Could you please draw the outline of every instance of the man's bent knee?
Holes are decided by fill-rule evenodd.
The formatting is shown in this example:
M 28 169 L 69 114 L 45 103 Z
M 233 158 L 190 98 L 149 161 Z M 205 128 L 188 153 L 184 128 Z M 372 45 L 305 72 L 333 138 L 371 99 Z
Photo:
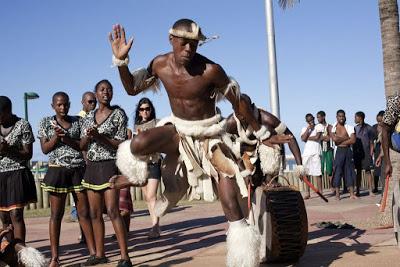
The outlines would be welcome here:
M 144 151 L 148 145 L 148 140 L 147 136 L 144 132 L 137 135 L 132 138 L 130 146 L 131 150 L 131 153 L 135 155 L 136 156 L 145 155 Z

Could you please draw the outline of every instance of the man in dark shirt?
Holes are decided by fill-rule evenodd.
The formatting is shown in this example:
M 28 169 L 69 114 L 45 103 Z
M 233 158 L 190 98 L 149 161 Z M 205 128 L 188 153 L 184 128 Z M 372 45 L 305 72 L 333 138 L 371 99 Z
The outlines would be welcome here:
M 356 184 L 357 189 L 356 194 L 358 197 L 360 194 L 361 180 L 362 175 L 362 171 L 365 171 L 365 177 L 367 177 L 369 193 L 372 197 L 373 193 L 373 182 L 371 173 L 371 169 L 373 165 L 372 159 L 373 155 L 373 150 L 374 130 L 369 124 L 365 123 L 365 116 L 364 112 L 360 111 L 355 113 L 355 121 L 356 125 L 355 128 L 356 138 L 356 142 L 353 146 L 353 155 L 355 167 L 357 171 Z
M 378 193 L 378 185 L 382 175 L 381 174 L 381 170 L 382 168 L 381 161 L 377 159 L 379 159 L 381 152 L 381 125 L 380 125 L 383 119 L 384 113 L 383 109 L 377 114 L 376 119 L 377 123 L 372 126 L 372 127 L 374 131 L 374 142 L 373 140 L 374 148 L 374 187 L 373 191 L 374 193 Z

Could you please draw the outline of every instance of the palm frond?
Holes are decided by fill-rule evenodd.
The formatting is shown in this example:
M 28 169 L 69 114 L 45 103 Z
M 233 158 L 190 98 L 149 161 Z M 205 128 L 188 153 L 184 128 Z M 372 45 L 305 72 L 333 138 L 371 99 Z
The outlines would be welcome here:
M 300 0 L 280 0 L 278 1 L 281 8 L 285 10 L 286 8 L 290 8 L 294 6 L 296 2 L 300 2 Z

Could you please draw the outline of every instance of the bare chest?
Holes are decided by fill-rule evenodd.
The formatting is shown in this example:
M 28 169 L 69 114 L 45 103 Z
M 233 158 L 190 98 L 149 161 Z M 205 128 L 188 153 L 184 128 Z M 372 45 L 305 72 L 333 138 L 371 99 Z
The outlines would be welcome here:
M 171 73 L 163 73 L 159 77 L 163 84 L 169 96 L 173 98 L 184 99 L 188 100 L 192 99 L 196 99 L 205 97 L 209 97 L 213 94 L 214 90 L 213 85 L 208 78 L 203 75 L 197 75 L 193 76 L 186 74 L 179 75 Z
M 348 136 L 348 134 L 345 127 L 341 125 L 337 125 L 336 130 L 336 135 L 346 137 L 344 136 Z

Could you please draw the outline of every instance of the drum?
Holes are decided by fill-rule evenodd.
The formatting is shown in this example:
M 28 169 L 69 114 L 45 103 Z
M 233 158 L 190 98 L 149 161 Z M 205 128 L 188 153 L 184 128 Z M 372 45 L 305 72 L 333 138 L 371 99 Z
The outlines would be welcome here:
M 276 178 L 273 178 L 268 184 L 257 187 L 252 196 L 252 205 L 249 219 L 259 230 L 261 235 L 260 262 L 293 262 L 298 260 L 304 253 L 308 237 L 308 221 L 304 202 L 300 192 L 292 185 L 284 186 L 275 182 Z

